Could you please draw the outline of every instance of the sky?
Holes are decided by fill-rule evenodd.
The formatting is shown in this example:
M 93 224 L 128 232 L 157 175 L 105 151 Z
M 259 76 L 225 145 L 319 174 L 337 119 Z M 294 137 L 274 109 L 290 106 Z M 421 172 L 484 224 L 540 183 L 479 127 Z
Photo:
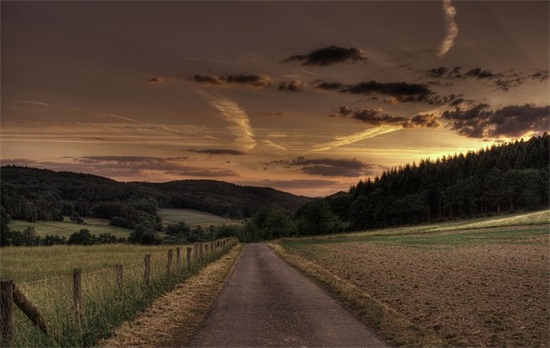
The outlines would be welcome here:
M 550 128 L 549 49 L 549 1 L 452 1 L 178 1 L 165 2 L 1 1 L 1 98 L 0 139 L 2 165 L 18 165 L 95 174 L 118 180 L 160 182 L 189 179 L 221 180 L 241 185 L 264 186 L 311 197 L 336 193 L 391 168 L 470 151 L 547 132 Z

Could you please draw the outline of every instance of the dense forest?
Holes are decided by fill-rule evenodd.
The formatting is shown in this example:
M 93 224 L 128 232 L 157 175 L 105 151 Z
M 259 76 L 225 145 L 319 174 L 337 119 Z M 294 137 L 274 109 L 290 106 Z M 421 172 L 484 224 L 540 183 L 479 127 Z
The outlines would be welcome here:
M 493 146 L 479 151 L 445 157 L 435 160 L 426 160 L 385 171 L 381 176 L 371 180 L 361 181 L 346 193 L 342 192 L 326 198 L 332 209 L 342 221 L 348 221 L 352 229 L 356 230 L 435 221 L 442 220 L 493 215 L 508 212 L 542 209 L 549 207 L 549 135 L 545 134 L 539 137 Z

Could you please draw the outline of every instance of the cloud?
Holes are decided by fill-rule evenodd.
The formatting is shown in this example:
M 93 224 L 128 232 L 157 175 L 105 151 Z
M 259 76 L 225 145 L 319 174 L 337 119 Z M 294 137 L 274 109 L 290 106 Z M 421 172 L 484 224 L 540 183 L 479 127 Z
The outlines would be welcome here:
M 437 53 L 437 58 L 442 59 L 452 47 L 454 44 L 455 39 L 458 34 L 458 27 L 454 19 L 456 15 L 456 9 L 451 4 L 451 0 L 443 0 L 443 9 L 445 17 L 446 31 L 446 35 L 441 43 Z
M 388 133 L 400 130 L 403 127 L 394 125 L 383 125 L 381 126 L 367 129 L 350 135 L 335 137 L 336 138 L 332 141 L 315 145 L 313 147 L 309 152 L 314 152 L 325 151 L 367 139 L 372 138 Z
M 172 81 L 177 80 L 177 78 L 173 76 L 157 76 L 152 78 L 151 78 L 146 82 L 153 84 L 164 84 L 170 82 L 168 81 Z
M 297 80 L 293 80 L 290 82 L 281 82 L 279 85 L 278 90 L 282 91 L 293 92 L 298 92 L 302 90 L 306 85 L 304 82 Z
M 344 86 L 343 84 L 336 82 L 329 83 L 327 82 L 321 82 L 315 86 L 315 88 L 323 90 L 327 90 L 330 91 L 335 90 L 339 90 L 343 88 Z
M 254 133 L 247 115 L 244 109 L 234 102 L 225 98 L 218 98 L 209 96 L 209 100 L 210 104 L 220 111 L 225 119 L 230 125 L 227 129 L 236 137 L 234 143 L 235 145 L 246 151 L 250 151 L 256 146 L 256 142 L 254 138 Z
M 517 73 L 512 70 L 504 72 L 495 72 L 478 67 L 463 72 L 461 67 L 458 66 L 451 69 L 443 66 L 436 68 L 430 69 L 426 71 L 426 75 L 431 78 L 453 80 L 463 80 L 467 79 L 486 80 L 494 81 L 495 86 L 499 89 L 506 91 L 512 88 L 518 87 L 529 81 L 543 82 L 549 79 L 549 73 L 547 70 L 532 72 L 534 73 Z M 438 81 L 432 81 L 431 84 L 438 84 Z
M 401 82 L 382 83 L 370 80 L 369 82 L 362 82 L 355 85 L 346 86 L 339 92 L 355 94 L 363 94 L 367 95 L 372 94 L 378 94 L 390 96 L 401 102 L 430 102 L 430 97 L 435 94 L 425 84 L 420 84 Z
M 344 48 L 332 45 L 328 47 L 317 49 L 303 55 L 293 55 L 286 59 L 285 62 L 300 61 L 302 65 L 317 66 L 325 66 L 345 62 L 355 62 L 361 60 L 366 60 L 367 58 L 363 50 L 351 47 Z
M 300 156 L 290 161 L 285 160 L 273 161 L 267 165 L 275 165 L 282 166 L 285 168 L 299 167 L 301 172 L 309 175 L 333 177 L 359 177 L 359 176 L 371 174 L 371 170 L 375 167 L 356 159 L 330 159 L 326 158 L 320 159 L 310 159 Z
M 466 72 L 462 72 L 462 67 L 457 66 L 452 69 L 444 67 L 440 67 L 431 69 L 426 72 L 428 76 L 433 78 L 456 79 L 465 79 L 469 78 L 484 79 L 491 79 L 498 78 L 504 75 L 500 73 L 495 73 L 489 70 L 484 69 L 479 67 L 473 68 Z
M 549 130 L 550 110 L 550 105 L 539 107 L 530 104 L 520 105 L 511 105 L 500 109 L 494 110 L 487 104 L 479 104 L 469 109 L 463 110 L 458 107 L 451 111 L 447 111 L 442 114 L 442 118 L 448 120 L 451 129 L 455 130 L 460 134 L 468 137 L 477 138 L 498 138 L 502 137 L 511 138 L 516 138 L 528 135 L 546 132 Z
M 432 114 L 418 114 L 410 118 L 384 113 L 382 109 L 366 109 L 368 108 L 358 109 L 347 106 L 340 106 L 335 114 L 331 115 L 333 117 L 346 117 L 354 119 L 376 126 L 382 126 L 386 125 L 395 126 L 399 126 L 403 128 L 415 128 L 420 127 L 435 128 L 441 125 L 436 115 Z
M 283 146 L 275 143 L 269 140 L 263 140 L 263 143 L 273 148 L 284 151 L 287 151 L 287 149 Z
M 504 91 L 507 91 L 512 88 L 521 86 L 522 85 L 529 80 L 533 80 L 538 82 L 542 82 L 546 81 L 549 77 L 549 71 L 540 71 L 535 73 L 521 76 L 519 76 L 516 74 L 510 77 L 506 77 L 498 79 L 495 84 L 498 88 Z
M 137 156 L 85 156 L 76 158 L 70 157 L 66 158 L 70 162 L 50 162 L 46 161 L 42 162 L 23 159 L 10 159 L 2 160 L 2 165 L 20 165 L 51 169 L 51 170 L 90 173 L 97 175 L 125 180 L 142 180 L 148 177 L 153 173 L 158 173 L 188 177 L 226 177 L 230 176 L 234 177 L 239 175 L 235 171 L 219 168 L 198 167 L 187 165 L 188 161 L 188 157 L 171 157 L 163 158 L 159 157 Z
M 271 85 L 273 83 L 270 77 L 265 75 L 258 75 L 250 74 L 248 75 L 223 75 L 219 76 L 211 75 L 194 75 L 190 77 L 190 80 L 199 83 L 212 85 L 216 86 L 220 86 L 230 84 L 234 84 L 249 85 L 255 87 L 263 87 Z
M 229 149 L 213 149 L 197 150 L 189 149 L 188 151 L 196 153 L 206 154 L 213 155 L 235 155 L 237 156 L 242 155 L 246 155 L 246 153 L 241 151 Z

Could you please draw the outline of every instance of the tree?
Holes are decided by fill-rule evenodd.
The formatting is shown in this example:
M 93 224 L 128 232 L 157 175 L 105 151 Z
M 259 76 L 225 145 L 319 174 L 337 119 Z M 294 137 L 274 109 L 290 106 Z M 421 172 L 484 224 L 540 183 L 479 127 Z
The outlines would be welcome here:
M 8 214 L 3 206 L 0 206 L 0 246 L 5 246 L 10 245 L 11 232 L 9 227 L 8 225 L 11 219 L 10 215 Z
M 78 232 L 74 232 L 76 233 L 71 234 L 67 242 L 67 244 L 72 245 L 90 245 L 97 244 L 97 240 L 96 240 L 95 236 L 92 235 L 88 229 L 82 229 Z
M 328 234 L 337 232 L 341 232 L 348 227 L 332 212 L 332 211 L 328 202 L 322 198 L 308 203 L 299 209 L 295 216 L 295 221 L 299 235 L 305 235 Z

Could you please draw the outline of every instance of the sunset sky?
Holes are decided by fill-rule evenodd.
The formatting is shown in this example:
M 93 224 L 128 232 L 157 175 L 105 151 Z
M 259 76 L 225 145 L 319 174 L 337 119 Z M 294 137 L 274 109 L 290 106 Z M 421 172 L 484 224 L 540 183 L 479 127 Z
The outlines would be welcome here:
M 242 185 L 267 186 L 305 196 L 320 196 L 347 189 L 360 180 L 381 174 L 387 168 L 481 148 L 497 143 L 549 131 L 549 1 L 445 1 L 263 2 L 204 1 L 144 2 L 19 2 L 1 1 L 1 163 L 96 174 L 121 181 L 164 181 L 188 179 L 222 180 Z

